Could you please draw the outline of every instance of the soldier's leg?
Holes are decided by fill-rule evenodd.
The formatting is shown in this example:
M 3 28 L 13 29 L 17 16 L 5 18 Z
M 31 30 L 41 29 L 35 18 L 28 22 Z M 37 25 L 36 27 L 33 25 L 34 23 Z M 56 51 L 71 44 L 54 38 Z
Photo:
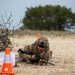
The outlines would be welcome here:
M 19 54 L 20 60 L 24 62 L 30 60 L 31 59 L 31 55 L 25 54 Z
M 45 53 L 45 58 L 47 62 L 48 62 L 51 57 L 52 59 L 52 56 L 53 52 L 49 50 L 50 51 L 47 51 L 46 55 Z
M 46 52 L 44 56 L 44 59 L 40 59 L 39 63 L 42 65 L 44 64 L 45 66 L 47 64 L 50 58 L 52 58 L 52 54 L 53 52 L 49 50 L 49 51 Z

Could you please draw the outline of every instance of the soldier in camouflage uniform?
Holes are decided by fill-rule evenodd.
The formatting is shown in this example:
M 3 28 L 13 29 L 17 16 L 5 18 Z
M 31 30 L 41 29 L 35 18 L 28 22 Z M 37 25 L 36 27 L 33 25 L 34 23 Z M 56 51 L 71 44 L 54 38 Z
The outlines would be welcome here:
M 19 56 L 21 61 L 28 61 L 28 60 L 32 62 L 35 61 L 38 63 L 38 62 L 41 63 L 39 62 L 43 62 L 47 63 L 48 61 L 52 56 L 52 51 L 49 50 L 49 43 L 47 38 L 45 37 L 41 37 L 37 39 L 33 44 L 25 46 L 23 50 L 21 49 L 18 50 Z

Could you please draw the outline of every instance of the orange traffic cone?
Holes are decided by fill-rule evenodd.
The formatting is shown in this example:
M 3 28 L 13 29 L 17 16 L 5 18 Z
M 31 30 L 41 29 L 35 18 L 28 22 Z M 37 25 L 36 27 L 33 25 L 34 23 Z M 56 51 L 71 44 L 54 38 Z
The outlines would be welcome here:
M 37 35 L 37 38 L 40 38 L 41 36 L 39 32 Z
M 12 72 L 12 66 L 10 53 L 10 48 L 6 48 L 4 60 L 4 62 L 2 66 L 2 71 L 0 73 L 2 75 L 3 74 L 14 75 L 15 73 L 16 72 Z

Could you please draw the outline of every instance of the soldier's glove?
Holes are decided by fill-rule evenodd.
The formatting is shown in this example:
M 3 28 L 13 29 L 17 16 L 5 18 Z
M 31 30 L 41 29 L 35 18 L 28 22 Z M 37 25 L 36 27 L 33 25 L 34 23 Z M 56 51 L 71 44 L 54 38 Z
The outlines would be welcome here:
M 36 56 L 35 55 L 31 55 L 31 60 L 35 60 L 36 58 Z
M 46 60 L 44 59 L 40 59 L 39 62 L 40 65 L 46 65 Z
M 36 60 L 37 59 L 35 55 L 29 55 L 29 60 Z
M 45 62 L 45 59 L 41 59 L 38 61 L 42 62 Z

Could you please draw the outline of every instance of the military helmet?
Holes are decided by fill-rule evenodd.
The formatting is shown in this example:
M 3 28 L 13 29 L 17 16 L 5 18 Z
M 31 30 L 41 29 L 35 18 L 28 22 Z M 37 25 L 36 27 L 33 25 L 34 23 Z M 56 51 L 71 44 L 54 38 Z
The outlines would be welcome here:
M 45 37 L 40 37 L 38 40 L 38 46 L 43 48 L 47 46 L 48 42 L 48 39 Z

